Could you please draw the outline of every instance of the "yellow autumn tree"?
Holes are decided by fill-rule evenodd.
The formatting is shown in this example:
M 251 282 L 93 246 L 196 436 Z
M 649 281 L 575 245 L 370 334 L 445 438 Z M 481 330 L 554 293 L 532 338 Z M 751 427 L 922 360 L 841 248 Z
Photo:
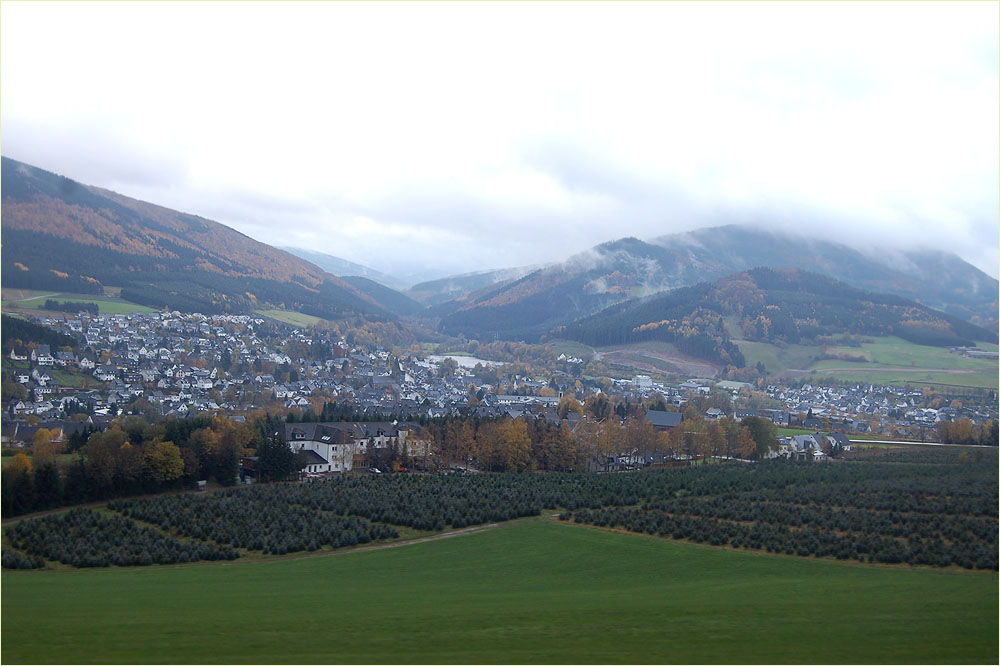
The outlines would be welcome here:
M 58 454 L 62 452 L 63 446 L 61 442 L 53 440 L 55 433 L 45 428 L 40 428 L 36 433 L 33 440 L 33 449 L 32 453 L 34 465 L 38 467 L 54 462 Z
M 31 474 L 33 470 L 32 463 L 26 454 L 22 453 L 18 453 L 13 456 L 11 461 L 4 466 L 4 470 L 16 474 L 22 473 Z
M 143 457 L 144 464 L 151 477 L 159 483 L 168 483 L 181 477 L 184 470 L 184 464 L 180 449 L 172 441 L 162 441 L 151 444 L 147 447 Z

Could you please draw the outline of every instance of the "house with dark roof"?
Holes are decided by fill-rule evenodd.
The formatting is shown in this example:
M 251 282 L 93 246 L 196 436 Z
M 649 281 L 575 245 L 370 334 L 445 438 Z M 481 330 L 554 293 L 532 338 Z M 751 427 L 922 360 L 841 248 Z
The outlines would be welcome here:
M 660 431 L 676 428 L 680 423 L 683 417 L 681 413 L 677 412 L 671 412 L 656 410 L 647 410 L 646 414 L 646 418 L 653 426 L 655 430 Z

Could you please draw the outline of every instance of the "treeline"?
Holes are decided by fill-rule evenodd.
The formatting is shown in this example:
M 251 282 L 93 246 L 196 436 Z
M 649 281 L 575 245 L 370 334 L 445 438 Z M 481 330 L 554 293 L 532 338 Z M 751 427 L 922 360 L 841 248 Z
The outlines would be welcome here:
M 70 313 L 76 313 L 84 311 L 97 315 L 100 311 L 99 304 L 92 302 L 82 302 L 70 301 L 60 302 L 54 299 L 47 299 L 44 304 L 43 309 L 45 310 L 58 311 Z
M 104 432 L 85 430 L 72 434 L 65 444 L 52 441 L 48 431 L 39 430 L 31 458 L 20 452 L 3 468 L 2 515 L 6 517 L 67 505 L 190 487 L 198 480 L 214 480 L 225 487 L 236 484 L 241 456 L 257 455 L 257 469 L 263 481 L 285 480 L 306 465 L 283 438 L 285 419 L 261 413 L 247 422 L 238 423 L 222 416 L 167 420 L 153 424 L 135 415 L 120 417 Z M 556 411 L 562 418 L 573 412 L 582 417 L 575 426 L 546 419 L 455 417 L 426 420 L 412 438 L 430 442 L 435 468 L 471 465 L 488 472 L 568 472 L 585 470 L 594 458 L 625 455 L 636 461 L 646 461 L 651 453 L 671 457 L 719 456 L 756 459 L 777 446 L 776 430 L 768 420 L 751 416 L 739 422 L 729 419 L 706 421 L 700 416 L 713 397 L 700 397 L 687 406 L 677 429 L 657 432 L 647 419 L 645 403 L 612 402 L 605 394 L 595 394 L 581 404 L 571 396 L 563 397 Z M 392 469 L 430 465 L 428 458 L 413 455 L 399 443 L 392 447 L 371 450 L 365 464 Z M 347 405 L 326 402 L 320 412 L 290 413 L 286 422 L 327 422 L 368 420 Z M 666 408 L 661 399 L 648 402 L 650 408 Z M 56 463 L 61 453 L 73 454 L 72 460 Z

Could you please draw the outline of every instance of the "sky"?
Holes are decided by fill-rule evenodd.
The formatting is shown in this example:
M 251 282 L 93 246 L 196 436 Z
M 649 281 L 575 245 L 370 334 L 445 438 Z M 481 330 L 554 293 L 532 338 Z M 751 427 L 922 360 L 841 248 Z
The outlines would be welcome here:
M 796 232 L 866 248 L 934 248 L 954 252 L 993 277 L 998 277 L 1000 216 L 1000 2 L 552 2 L 221 2 L 7 2 L 0 3 L 0 153 L 92 185 L 221 222 L 263 242 L 324 252 L 414 280 L 451 274 L 558 261 L 605 241 L 630 236 L 647 239 L 704 227 L 735 223 Z

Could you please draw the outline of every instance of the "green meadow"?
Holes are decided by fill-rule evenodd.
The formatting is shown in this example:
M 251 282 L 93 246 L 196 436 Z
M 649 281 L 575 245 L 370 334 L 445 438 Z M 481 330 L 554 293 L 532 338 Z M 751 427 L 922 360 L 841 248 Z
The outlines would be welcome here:
M 870 338 L 859 347 L 831 346 L 825 348 L 826 353 L 851 357 L 863 357 L 864 360 L 817 359 L 825 349 L 817 346 L 795 345 L 780 346 L 735 339 L 749 366 L 762 361 L 770 373 L 777 374 L 787 370 L 809 370 L 810 377 L 895 385 L 917 382 L 986 388 L 996 388 L 998 384 L 998 362 L 994 359 L 972 359 L 950 352 L 947 348 L 918 345 L 896 337 Z M 979 343 L 980 348 L 996 352 L 997 344 Z
M 295 311 L 279 310 L 257 310 L 256 314 L 295 326 L 305 328 L 326 321 L 322 318 Z
M 996 663 L 998 652 L 997 574 L 875 566 L 724 550 L 559 523 L 544 517 L 506 523 L 495 529 L 402 547 L 299 559 L 128 569 L 2 572 L 2 662 L 11 663 L 789 663 Z
M 83 294 L 32 290 L 10 289 L 4 288 L 2 306 L 25 309 L 43 309 L 46 300 L 54 300 L 60 303 L 73 302 L 96 303 L 102 314 L 125 314 L 135 312 L 157 312 L 154 308 L 136 304 L 120 298 L 103 296 L 92 294 Z

